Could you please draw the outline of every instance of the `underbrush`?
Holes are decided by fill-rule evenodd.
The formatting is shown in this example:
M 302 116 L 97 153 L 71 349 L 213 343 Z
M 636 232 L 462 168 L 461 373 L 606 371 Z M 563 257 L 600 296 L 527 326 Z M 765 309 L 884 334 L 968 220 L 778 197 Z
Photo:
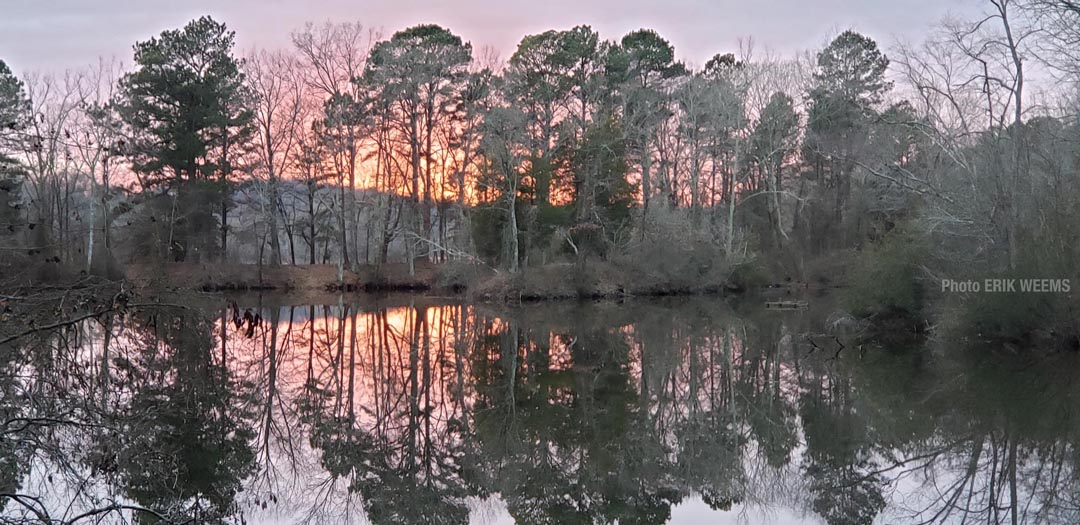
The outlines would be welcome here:
M 483 281 L 472 289 L 474 296 L 490 299 L 528 300 L 571 298 L 606 298 L 641 295 L 646 296 L 683 295 L 721 292 L 731 287 L 734 267 L 726 256 L 721 245 L 708 233 L 688 234 L 686 213 L 659 209 L 650 213 L 646 228 L 631 233 L 629 238 L 614 249 L 609 249 L 607 258 L 581 257 L 576 260 L 568 259 L 535 267 L 526 267 L 516 274 L 500 273 Z M 748 283 L 764 280 L 749 264 L 737 271 L 738 277 Z
M 924 309 L 924 284 L 920 278 L 919 265 L 926 255 L 926 246 L 917 237 L 903 231 L 896 231 L 880 241 L 863 249 L 856 257 L 852 264 L 842 296 L 844 305 L 851 314 L 859 318 L 889 320 L 920 319 Z
M 1047 350 L 1056 349 L 1073 351 L 1080 350 L 1080 322 L 1076 319 L 1080 310 L 1080 303 L 1072 293 L 1038 293 L 1019 291 L 1012 292 L 983 292 L 964 295 L 948 301 L 942 309 L 942 329 L 948 336 L 987 341 L 1000 341 L 1022 344 Z M 1023 280 L 1018 272 L 994 278 Z

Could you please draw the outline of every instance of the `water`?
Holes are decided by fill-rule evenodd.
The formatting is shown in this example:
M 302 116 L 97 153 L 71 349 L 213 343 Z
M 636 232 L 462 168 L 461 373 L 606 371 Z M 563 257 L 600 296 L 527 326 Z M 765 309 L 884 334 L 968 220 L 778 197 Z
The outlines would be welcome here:
M 827 300 L 795 312 L 765 311 L 753 300 L 734 308 L 718 300 L 694 299 L 616 303 L 567 303 L 503 307 L 406 296 L 375 300 L 344 297 L 329 305 L 291 305 L 288 297 L 246 297 L 142 308 L 38 334 L 0 348 L 0 419 L 7 420 L 0 438 L 0 492 L 36 496 L 39 500 L 4 500 L 4 516 L 67 519 L 116 504 L 144 507 L 179 521 L 269 523 L 803 523 L 807 524 L 1080 523 L 1076 355 L 1032 356 L 1021 347 L 910 338 L 862 339 L 835 332 Z M 89 516 L 111 522 L 153 516 L 123 509 Z

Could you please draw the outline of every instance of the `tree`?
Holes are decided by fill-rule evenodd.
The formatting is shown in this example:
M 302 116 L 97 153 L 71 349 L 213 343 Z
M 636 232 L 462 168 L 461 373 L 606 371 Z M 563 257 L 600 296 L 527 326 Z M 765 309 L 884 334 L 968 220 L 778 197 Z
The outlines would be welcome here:
M 651 172 L 656 129 L 669 113 L 663 86 L 669 79 L 686 74 L 686 67 L 674 60 L 674 47 L 653 30 L 641 29 L 624 35 L 617 51 L 617 60 L 624 62 L 625 80 L 622 89 L 624 117 L 628 134 L 628 146 L 632 156 L 636 158 L 639 165 L 642 195 L 643 219 L 648 210 L 653 191 L 652 176 Z
M 814 170 L 824 199 L 829 198 L 832 204 L 831 217 L 820 216 L 824 229 L 818 233 L 827 234 L 842 225 L 844 209 L 851 191 L 852 172 L 866 138 L 868 127 L 885 93 L 891 88 L 891 84 L 885 77 L 889 62 L 872 39 L 850 30 L 838 35 L 817 57 L 817 68 L 813 77 L 814 85 L 809 94 L 808 130 L 804 148 L 804 157 Z M 818 239 L 819 248 L 827 239 L 823 237 Z
M 311 124 L 310 131 L 304 135 L 293 154 L 291 161 L 296 168 L 298 177 L 303 186 L 307 217 L 300 225 L 302 228 L 301 235 L 308 244 L 308 264 L 318 264 L 317 247 L 320 237 L 326 239 L 333 229 L 327 208 L 324 204 L 320 188 L 333 176 L 324 170 L 325 159 L 329 156 L 324 143 L 321 139 L 323 124 L 320 120 Z M 332 201 L 329 207 L 333 208 Z M 327 262 L 324 257 L 323 264 Z
M 123 141 L 122 126 L 114 101 L 116 95 L 115 91 L 120 72 L 118 64 L 114 61 L 100 61 L 97 68 L 89 71 L 78 85 L 79 110 L 76 116 L 74 133 L 67 133 L 72 139 L 72 147 L 79 161 L 79 169 L 83 171 L 90 181 L 88 229 L 85 271 L 89 273 L 95 266 L 95 260 L 99 261 L 96 267 L 100 270 L 107 270 L 112 263 L 111 226 L 113 215 L 110 209 L 110 177 L 116 158 L 123 155 Z M 99 228 L 97 211 L 100 205 L 102 216 L 101 225 L 103 250 L 96 250 L 96 233 Z M 99 173 L 101 190 L 99 194 Z
M 558 129 L 568 103 L 571 88 L 569 70 L 572 65 L 562 46 L 563 40 L 561 32 L 552 30 L 540 34 L 524 36 L 510 60 L 508 68 L 504 75 L 506 97 L 517 102 L 527 120 L 526 130 L 529 137 L 528 147 L 530 154 L 528 177 L 532 180 L 534 202 L 540 205 L 552 203 L 551 193 L 557 162 L 554 156 L 558 138 Z
M 133 133 L 132 166 L 145 190 L 164 190 L 170 197 L 169 241 L 165 248 L 177 260 L 184 260 L 190 255 L 200 258 L 225 255 L 231 182 L 239 150 L 247 145 L 253 130 L 252 95 L 246 83 L 241 61 L 232 56 L 234 33 L 207 15 L 191 22 L 181 29 L 163 31 L 160 36 L 135 45 L 135 70 L 122 78 L 120 114 Z M 221 245 L 214 241 L 212 231 L 216 222 L 210 202 L 219 202 Z M 187 212 L 178 217 L 176 211 Z
M 255 124 L 258 130 L 255 142 L 259 162 L 257 171 L 262 173 L 265 179 L 265 214 L 268 220 L 272 264 L 281 264 L 281 251 L 278 227 L 278 220 L 281 212 L 280 181 L 282 175 L 292 171 L 295 153 L 301 144 L 307 110 L 306 91 L 296 58 L 285 53 L 260 52 L 246 61 L 248 81 L 255 96 Z M 296 255 L 290 251 L 295 261 Z
M 81 80 L 76 73 L 70 72 L 59 78 L 51 75 L 31 74 L 26 76 L 23 83 L 29 105 L 24 125 L 16 134 L 15 151 L 27 172 L 24 187 L 29 200 L 27 212 L 27 228 L 31 229 L 29 241 L 34 247 L 35 252 L 44 252 L 46 261 L 54 257 L 65 263 L 71 261 L 72 249 L 82 244 L 70 238 L 72 224 L 77 214 L 74 196 L 79 177 L 75 160 L 70 151 L 71 125 L 77 116 L 78 86 Z
M 496 102 L 496 94 L 501 82 L 493 71 L 500 66 L 488 56 L 485 63 L 474 62 L 473 68 L 467 75 L 462 87 L 450 103 L 448 109 L 448 124 L 442 127 L 437 147 L 440 157 L 443 184 L 441 190 L 443 197 L 439 210 L 439 227 L 438 245 L 443 248 L 442 253 L 457 258 L 470 253 L 473 243 L 469 226 L 470 217 L 468 212 L 475 199 L 469 188 L 475 188 L 475 179 L 483 162 L 480 147 L 484 117 Z M 449 224 L 456 219 L 452 236 L 447 238 Z M 450 208 L 456 211 L 452 216 L 449 212 Z
M 560 34 L 561 53 L 565 55 L 564 60 L 570 65 L 569 74 L 570 95 L 574 101 L 575 107 L 568 108 L 571 118 L 571 122 L 576 128 L 576 139 L 581 139 L 589 126 L 591 113 L 601 103 L 604 96 L 610 93 L 604 74 L 612 47 L 610 43 L 601 41 L 598 34 L 589 26 L 582 24 Z
M 364 125 L 367 117 L 366 109 L 362 101 L 355 99 L 351 94 L 337 92 L 324 102 L 322 111 L 321 132 L 316 138 L 322 142 L 329 161 L 329 168 L 334 175 L 340 198 L 339 215 L 339 228 L 341 235 L 341 257 L 339 261 L 339 279 L 343 277 L 343 268 L 351 266 L 351 258 L 349 252 L 349 232 L 353 231 L 355 241 L 355 229 L 352 224 L 355 213 L 355 175 L 358 167 L 359 145 L 362 138 L 360 130 Z
M 782 222 L 782 209 L 780 205 L 780 195 L 783 190 L 783 164 L 797 149 L 799 126 L 799 116 L 795 111 L 792 98 L 785 93 L 775 92 L 761 113 L 750 137 L 749 154 L 752 162 L 759 171 L 764 183 L 773 233 L 778 246 L 787 235 Z
M 1049 29 L 1042 32 L 1037 47 L 1040 52 L 1038 58 L 1048 63 L 1058 71 L 1062 73 L 1066 80 L 1070 80 L 1074 83 L 1080 82 L 1080 51 L 1075 43 L 1080 42 L 1080 3 L 1075 0 L 1032 0 L 1029 5 L 1033 8 L 1037 19 Z
M 9 141 L 23 123 L 29 109 L 29 102 L 26 98 L 23 82 L 17 78 L 4 61 L 0 59 L 0 137 Z
M 679 111 L 679 131 L 686 149 L 686 162 L 688 173 L 689 204 L 695 224 L 699 224 L 703 208 L 706 204 L 714 205 L 718 199 L 733 202 L 735 189 L 734 178 L 740 173 L 736 165 L 741 151 L 737 143 L 740 139 L 740 134 L 746 123 L 743 96 L 731 69 L 708 69 L 691 76 L 676 90 L 675 97 Z M 717 173 L 722 177 L 719 189 L 716 182 Z
M 356 178 L 360 169 L 361 155 L 368 118 L 369 86 L 357 81 L 362 77 L 377 33 L 365 30 L 360 23 L 328 23 L 317 28 L 308 23 L 303 30 L 292 35 L 292 40 L 304 64 L 305 82 L 312 91 L 319 94 L 322 110 L 321 138 L 326 140 L 326 155 L 323 160 L 331 164 L 338 181 L 338 191 L 341 204 L 338 208 L 338 220 L 340 235 L 340 267 L 351 266 L 352 261 L 358 259 L 358 255 L 350 253 L 350 243 L 353 251 L 358 249 L 357 230 Z
M 522 110 L 525 120 L 526 141 L 518 147 L 525 148 L 528 158 L 524 165 L 522 193 L 528 200 L 522 211 L 525 240 L 522 259 L 527 265 L 534 250 L 539 251 L 540 259 L 546 259 L 546 248 L 551 235 L 568 225 L 571 210 L 566 207 L 566 199 L 573 191 L 569 164 L 576 142 L 581 138 L 590 105 L 589 94 L 599 69 L 599 38 L 587 25 L 563 31 L 551 30 L 523 37 L 511 58 L 502 78 L 505 84 L 502 97 Z
M 505 212 L 502 258 L 507 269 L 512 272 L 517 272 L 520 256 L 517 200 L 521 183 L 523 158 L 521 145 L 525 142 L 525 115 L 519 110 L 502 106 L 493 108 L 485 116 L 481 148 L 486 155 L 492 169 L 490 181 L 485 184 L 498 192 L 498 206 Z
M 926 42 L 921 48 L 902 47 L 900 65 L 906 81 L 918 94 L 914 107 L 924 124 L 920 129 L 940 154 L 942 161 L 921 179 L 904 172 L 905 183 L 933 196 L 926 218 L 933 230 L 949 232 L 954 240 L 940 247 L 956 250 L 947 257 L 973 264 L 988 263 L 1015 271 L 1025 250 L 1020 244 L 1027 228 L 1041 221 L 1036 189 L 1042 183 L 1031 175 L 1031 154 L 1038 146 L 1026 142 L 1032 136 L 1025 117 L 1032 109 L 1025 96 L 1025 57 L 1040 55 L 1039 37 L 1055 39 L 1027 9 L 1031 4 L 995 0 L 991 2 L 985 16 L 976 21 L 951 21 L 943 24 L 937 37 Z M 984 252 L 992 250 L 993 256 L 988 258 Z
M 430 239 L 432 235 L 432 217 L 433 191 L 436 181 L 433 146 L 437 128 L 446 124 L 449 116 L 447 101 L 454 100 L 466 77 L 467 67 L 472 58 L 472 46 L 446 29 L 436 25 L 427 24 L 415 26 L 395 33 L 390 40 L 379 42 L 372 50 L 363 79 L 370 86 L 377 86 L 379 96 L 393 104 L 387 107 L 395 113 L 395 125 L 407 143 L 408 150 L 410 181 L 409 193 L 420 220 L 409 243 L 410 249 L 408 254 L 410 273 L 414 272 L 414 248 L 418 239 Z
M 826 102 L 831 98 L 853 105 L 855 110 L 868 110 L 881 102 L 884 95 L 892 86 L 891 82 L 885 79 L 884 75 L 889 65 L 889 60 L 879 51 L 876 41 L 850 30 L 842 33 L 831 42 L 817 57 L 818 70 L 814 74 L 815 86 L 811 91 L 810 96 L 813 103 Z M 824 109 L 833 109 L 837 111 L 834 115 L 844 115 L 838 111 L 850 108 L 836 107 Z M 822 117 L 830 116 L 830 113 L 820 113 Z
M 16 232 L 22 230 L 24 221 L 21 210 L 22 202 L 23 181 L 26 175 L 25 169 L 12 157 L 8 154 L 20 129 L 28 116 L 29 102 L 26 97 L 22 82 L 16 77 L 4 62 L 0 59 L 0 238 L 5 240 L 4 244 L 12 250 L 17 244 L 9 241 L 17 239 Z M 3 254 L 5 258 L 10 260 L 9 254 Z
M 575 215 L 577 222 L 573 229 L 578 238 L 574 241 L 582 262 L 589 251 L 603 256 L 607 254 L 610 243 L 618 243 L 629 231 L 632 207 L 637 188 L 627 180 L 626 143 L 620 121 L 612 114 L 597 120 L 588 128 L 575 149 L 571 161 L 571 170 L 574 175 L 573 179 Z

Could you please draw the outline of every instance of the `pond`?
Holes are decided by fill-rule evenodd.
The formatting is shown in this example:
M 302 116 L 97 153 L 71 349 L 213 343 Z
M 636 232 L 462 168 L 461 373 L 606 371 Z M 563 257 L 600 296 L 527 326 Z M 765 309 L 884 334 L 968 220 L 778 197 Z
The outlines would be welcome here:
M 174 521 L 204 523 L 791 523 L 796 524 L 1079 523 L 1080 503 L 1077 357 L 1070 354 L 1031 356 L 1020 347 L 908 337 L 872 338 L 844 335 L 826 299 L 794 311 L 765 310 L 753 299 L 734 306 L 720 299 L 694 298 L 501 306 L 419 296 L 339 297 L 325 305 L 293 304 L 288 296 L 237 296 L 140 307 L 27 336 L 0 348 L 0 493 L 23 495 L 3 500 L 3 515 L 70 522 Z

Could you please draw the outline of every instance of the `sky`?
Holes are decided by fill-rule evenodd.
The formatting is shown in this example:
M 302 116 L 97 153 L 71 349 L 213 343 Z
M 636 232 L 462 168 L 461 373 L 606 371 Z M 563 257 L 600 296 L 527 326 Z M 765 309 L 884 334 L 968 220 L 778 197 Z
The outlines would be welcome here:
M 519 0 L 450 0 L 432 1 L 404 0 L 318 0 L 296 1 L 272 0 L 0 0 L 0 58 L 17 71 L 57 72 L 95 64 L 99 58 L 115 58 L 130 65 L 133 44 L 207 13 L 236 31 L 239 53 L 254 47 L 274 48 L 289 47 L 289 34 L 307 22 L 357 21 L 370 28 L 382 29 L 385 35 L 420 22 L 443 24 L 479 49 L 490 45 L 506 60 L 523 35 L 588 23 L 606 39 L 617 39 L 627 32 L 643 27 L 653 28 L 674 44 L 678 59 L 698 66 L 718 52 L 737 52 L 739 40 L 753 36 L 756 49 L 787 55 L 824 46 L 837 32 L 851 28 L 875 38 L 886 50 L 897 39 L 920 41 L 934 24 L 949 15 L 968 17 L 980 11 L 980 0 Z

